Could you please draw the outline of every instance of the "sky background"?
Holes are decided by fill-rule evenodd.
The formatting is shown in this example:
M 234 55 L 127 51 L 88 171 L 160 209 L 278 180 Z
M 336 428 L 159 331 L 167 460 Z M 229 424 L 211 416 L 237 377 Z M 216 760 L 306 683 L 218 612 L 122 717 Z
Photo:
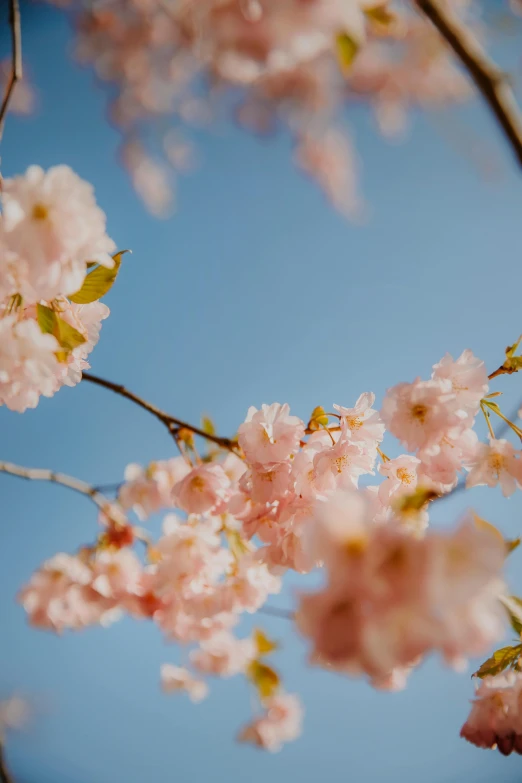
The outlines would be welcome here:
M 353 226 L 332 210 L 316 187 L 292 167 L 290 141 L 283 136 L 260 141 L 224 124 L 213 134 L 197 134 L 203 166 L 181 182 L 177 216 L 163 223 L 148 216 L 115 158 L 120 137 L 105 121 L 106 95 L 89 72 L 73 65 L 69 59 L 70 29 L 60 13 L 39 6 L 24 15 L 24 58 L 39 92 L 38 113 L 30 119 L 9 118 L 2 144 L 2 172 L 9 177 L 35 162 L 45 167 L 65 162 L 93 184 L 117 247 L 133 248 L 107 301 L 112 312 L 92 357 L 92 371 L 128 387 L 180 417 L 196 423 L 202 412 L 213 414 L 221 433 L 234 433 L 250 404 L 283 401 L 305 419 L 315 405 L 352 404 L 361 391 L 374 390 L 380 402 L 387 386 L 428 373 L 446 351 L 456 355 L 469 346 L 492 370 L 502 362 L 503 348 L 520 334 L 520 224 L 522 180 L 488 114 L 477 104 L 441 120 L 413 117 L 408 141 L 394 145 L 380 139 L 370 114 L 361 109 L 349 114 L 362 160 L 362 186 L 372 212 L 367 226 Z M 306 667 L 306 647 L 283 619 L 263 618 L 263 628 L 283 645 L 275 660 L 288 690 L 300 692 L 306 709 L 303 737 L 274 756 L 233 742 L 237 730 L 250 716 L 250 693 L 240 678 L 214 685 L 209 699 L 200 705 L 159 692 L 159 665 L 181 660 L 178 648 L 166 645 L 153 625 L 126 620 L 107 630 L 93 629 L 60 637 L 30 629 L 14 596 L 38 565 L 57 551 L 71 551 L 94 538 L 98 528 L 92 505 L 81 497 L 55 486 L 24 483 L 4 475 L 0 477 L 2 508 L 0 559 L 0 696 L 18 692 L 32 700 L 35 712 L 28 730 L 11 736 L 8 747 L 9 764 L 18 783 L 198 783 L 209 778 L 228 783 L 339 780 L 363 783 L 519 782 L 522 759 L 474 749 L 458 737 L 473 689 L 469 674 L 457 675 L 431 659 L 412 675 L 405 692 L 380 694 L 364 684 Z M 151 416 L 107 391 L 87 384 L 63 391 L 22 416 L 0 408 L 1 458 L 22 464 L 62 470 L 94 483 L 119 482 L 126 464 L 170 457 L 174 448 L 166 431 Z M 521 534 L 521 498 L 505 501 L 497 491 L 479 489 L 440 504 L 432 513 L 432 523 L 452 524 L 470 503 L 508 535 Z M 464 152 L 478 140 L 495 159 L 496 178 L 488 181 Z M 521 378 L 499 379 L 494 388 L 505 391 L 506 413 L 522 398 Z M 522 592 L 518 551 L 508 564 L 511 587 Z M 297 581 L 294 577 L 272 604 L 290 608 Z M 517 66 L 512 39 L 501 53 Z

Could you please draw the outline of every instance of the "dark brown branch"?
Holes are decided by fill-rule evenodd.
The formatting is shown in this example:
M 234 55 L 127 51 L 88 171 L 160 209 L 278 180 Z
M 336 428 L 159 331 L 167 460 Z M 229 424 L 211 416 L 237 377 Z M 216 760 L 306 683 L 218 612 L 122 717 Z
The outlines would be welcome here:
M 489 57 L 479 42 L 451 8 L 451 0 L 415 0 L 417 6 L 436 28 L 459 59 L 492 111 L 512 149 L 518 162 L 522 167 L 522 115 L 516 101 L 507 76 Z
M 123 385 L 114 383 L 91 374 L 83 372 L 82 379 L 108 389 L 123 397 L 127 398 L 153 415 L 166 426 L 173 437 L 177 440 L 181 430 L 187 430 L 194 434 L 214 443 L 223 448 L 233 451 L 237 448 L 237 443 L 231 439 L 208 433 L 201 429 L 185 422 L 169 414 L 143 399 L 127 389 Z
M 19 4 L 19 0 L 10 0 L 9 13 L 9 22 L 11 30 L 12 65 L 11 72 L 2 104 L 0 108 L 0 141 L 2 139 L 5 117 L 15 88 L 16 83 L 21 80 L 23 75 L 22 56 L 21 22 Z
M 9 771 L 7 765 L 5 758 L 4 745 L 2 741 L 0 741 L 0 783 L 14 783 L 14 780 Z

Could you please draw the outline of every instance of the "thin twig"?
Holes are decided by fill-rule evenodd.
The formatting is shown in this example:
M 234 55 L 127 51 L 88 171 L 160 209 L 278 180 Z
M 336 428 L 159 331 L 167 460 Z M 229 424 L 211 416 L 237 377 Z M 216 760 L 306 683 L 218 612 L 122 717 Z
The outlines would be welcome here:
M 436 28 L 459 59 L 494 114 L 520 165 L 522 166 L 522 115 L 516 101 L 507 76 L 489 57 L 479 42 L 451 7 L 451 3 L 443 0 L 415 0 L 417 6 Z
M 14 783 L 14 780 L 9 771 L 6 764 L 5 755 L 3 742 L 0 741 L 0 783 Z
M 22 60 L 21 18 L 20 17 L 19 0 L 10 0 L 9 13 L 9 22 L 11 30 L 12 66 L 9 80 L 0 110 L 0 141 L 3 134 L 4 122 L 8 107 L 14 91 L 16 83 L 21 80 L 23 75 Z
M 295 614 L 293 611 L 269 606 L 261 606 L 257 611 L 259 613 L 283 619 L 291 620 L 295 620 Z
M 219 446 L 235 453 L 237 444 L 234 440 L 216 435 L 211 434 L 199 428 L 185 422 L 169 414 L 130 391 L 122 385 L 101 378 L 90 373 L 83 372 L 82 379 L 108 389 L 123 397 L 127 398 L 153 415 L 164 424 L 177 442 L 180 430 L 188 430 L 194 434 L 214 443 Z
M 54 472 L 48 469 L 33 468 L 29 468 L 0 460 L 0 471 L 23 479 L 49 482 L 59 484 L 79 493 L 88 496 L 96 505 L 101 511 L 105 510 L 109 502 L 96 488 L 81 480 L 65 474 Z

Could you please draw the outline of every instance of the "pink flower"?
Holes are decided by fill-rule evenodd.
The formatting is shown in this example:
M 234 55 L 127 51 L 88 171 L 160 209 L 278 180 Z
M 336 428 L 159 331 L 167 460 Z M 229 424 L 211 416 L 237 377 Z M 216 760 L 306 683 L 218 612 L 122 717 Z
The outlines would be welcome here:
M 417 472 L 420 460 L 415 457 L 408 455 L 402 455 L 393 459 L 387 460 L 379 466 L 379 472 L 387 478 L 379 487 L 379 498 L 381 502 L 387 504 L 401 495 L 412 493 L 416 488 L 418 479 Z
M 106 234 L 105 216 L 96 203 L 91 185 L 81 179 L 67 166 L 56 166 L 45 172 L 38 166 L 30 166 L 24 175 L 4 180 L 2 199 L 3 208 L 2 227 L 4 239 L 11 251 L 18 255 L 23 265 L 25 277 L 18 292 L 31 301 L 51 300 L 60 295 L 72 294 L 81 287 L 86 271 L 86 262 L 95 261 L 111 268 L 114 263 L 110 254 L 116 247 Z
M 281 587 L 281 579 L 271 573 L 265 564 L 257 559 L 253 553 L 245 553 L 240 559 L 233 574 L 228 579 L 224 587 L 224 592 L 229 610 L 238 613 L 245 612 L 254 613 L 266 602 L 268 595 L 280 593 Z
M 315 486 L 322 492 L 333 490 L 337 487 L 342 488 L 357 487 L 359 476 L 368 473 L 372 473 L 375 461 L 375 452 L 371 450 L 364 444 L 352 443 L 349 438 L 346 430 L 334 445 L 316 454 L 313 462 L 315 475 L 314 480 Z
M 448 352 L 440 362 L 434 365 L 432 377 L 437 380 L 447 380 L 451 381 L 451 387 L 456 396 L 458 407 L 465 411 L 472 419 L 479 410 L 480 401 L 488 391 L 488 377 L 484 362 L 473 355 L 470 350 L 465 350 L 455 362 Z
M 388 682 L 393 670 L 408 668 L 429 652 L 439 651 L 448 663 L 456 666 L 465 658 L 483 653 L 502 633 L 503 619 L 499 599 L 503 586 L 500 578 L 505 556 L 504 543 L 487 531 L 479 530 L 472 521 L 464 521 L 453 533 L 429 533 L 423 538 L 416 538 L 395 524 L 377 525 L 371 521 L 371 505 L 362 492 L 338 493 L 317 504 L 314 535 L 311 542 L 316 555 L 324 560 L 329 581 L 322 591 L 302 596 L 297 619 L 300 630 L 313 641 L 312 660 L 317 663 L 356 675 L 364 674 L 377 683 Z
M 116 550 L 110 549 L 102 550 L 97 553 L 92 566 L 92 586 L 94 590 L 104 597 L 120 603 L 124 601 L 127 595 L 136 595 L 141 592 L 143 568 L 140 562 L 132 550 L 125 548 Z
M 153 579 L 153 590 L 160 597 L 185 597 L 188 590 L 190 595 L 193 591 L 202 592 L 207 586 L 215 584 L 223 575 L 232 562 L 232 558 L 229 552 L 221 546 L 220 538 L 211 527 L 201 522 L 183 523 L 174 514 L 165 516 L 164 535 L 158 541 L 155 548 L 157 553 L 158 562 Z
M 473 744 L 481 748 L 497 748 L 504 755 L 508 755 L 513 751 L 522 755 L 522 673 L 511 671 L 505 674 L 484 677 L 479 682 L 469 717 L 461 730 L 461 736 Z
M 242 730 L 239 739 L 244 742 L 249 742 L 273 752 L 279 751 L 283 744 L 295 740 L 301 733 L 303 710 L 297 697 L 293 694 L 279 693 L 272 697 L 265 705 L 265 713 L 261 716 L 256 718 Z
M 464 414 L 459 414 L 456 396 L 452 391 L 450 380 L 437 380 L 423 381 L 417 379 L 412 383 L 401 383 L 388 390 L 383 402 L 381 413 L 383 420 L 390 432 L 405 444 L 409 450 L 425 449 L 440 442 L 444 436 L 453 434 L 461 427 Z
M 229 496 L 230 482 L 221 465 L 217 464 L 203 464 L 192 469 L 185 477 L 174 486 L 173 493 L 177 506 L 188 513 L 199 514 L 211 512 Z
M 241 477 L 240 487 L 255 503 L 271 503 L 284 497 L 290 488 L 290 465 L 287 463 L 279 463 L 267 469 L 255 466 Z
M 119 617 L 119 612 L 113 600 L 102 595 L 91 587 L 92 572 L 88 565 L 78 558 L 65 554 L 58 554 L 46 562 L 32 577 L 28 585 L 22 589 L 19 599 L 29 616 L 30 623 L 37 627 L 52 629 L 59 632 L 65 628 L 76 629 L 99 623 L 105 626 Z
M 350 440 L 357 442 L 364 442 L 370 447 L 375 447 L 377 443 L 383 440 L 385 427 L 377 410 L 372 407 L 375 401 L 375 394 L 367 392 L 360 395 L 352 409 L 337 405 L 333 406 L 340 414 L 345 425 L 349 431 Z
M 186 668 L 177 666 L 170 664 L 163 664 L 161 667 L 161 682 L 163 690 L 167 693 L 178 692 L 183 691 L 187 692 L 191 701 L 197 703 L 203 700 L 208 694 L 208 686 L 202 681 L 195 679 Z
M 0 404 L 4 404 L 11 409 L 20 412 L 37 406 L 40 395 L 52 396 L 55 390 L 55 378 L 59 371 L 59 365 L 56 354 L 60 347 L 54 336 L 42 333 L 37 323 L 32 320 L 17 321 L 16 317 L 3 315 L 0 319 Z
M 304 424 L 298 417 L 289 415 L 289 406 L 285 404 L 274 403 L 270 405 L 263 405 L 260 411 L 253 407 L 249 408 L 245 422 L 240 425 L 238 432 L 238 441 L 248 460 L 251 464 L 270 465 L 287 461 L 290 455 L 298 450 L 300 441 L 304 436 Z
M 474 458 L 469 463 L 469 473 L 466 480 L 466 486 L 471 487 L 479 485 L 486 485 L 494 488 L 499 482 L 503 495 L 507 497 L 513 494 L 517 486 L 522 488 L 522 464 L 521 451 L 515 449 L 511 443 L 505 440 L 491 438 L 489 444 L 480 443 L 477 445 Z
M 159 461 L 151 463 L 145 469 L 136 464 L 129 464 L 125 470 L 125 482 L 119 490 L 119 501 L 124 509 L 133 508 L 140 519 L 145 520 L 152 514 L 164 508 L 172 507 L 174 503 L 172 492 L 175 484 L 186 476 L 190 471 L 190 467 L 183 457 L 175 457 L 167 461 Z
M 256 646 L 252 638 L 248 638 L 239 640 L 227 631 L 221 631 L 207 640 L 200 642 L 199 649 L 190 653 L 190 660 L 195 669 L 204 674 L 209 674 L 222 677 L 229 677 L 244 672 L 249 663 L 255 658 L 257 653 Z
M 437 492 L 442 493 L 449 492 L 456 484 L 458 480 L 458 473 L 463 469 L 468 468 L 474 458 L 478 441 L 478 437 L 473 429 L 465 429 L 455 437 L 446 437 L 437 445 L 418 453 L 421 463 L 418 469 L 418 474 L 423 484 L 432 488 Z

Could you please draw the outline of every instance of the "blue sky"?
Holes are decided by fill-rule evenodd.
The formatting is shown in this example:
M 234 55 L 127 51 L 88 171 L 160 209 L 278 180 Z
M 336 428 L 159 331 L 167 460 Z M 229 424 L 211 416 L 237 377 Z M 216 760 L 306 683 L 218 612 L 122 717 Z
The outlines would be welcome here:
M 520 221 L 522 182 L 491 119 L 479 105 L 443 117 L 453 137 L 465 128 L 497 158 L 498 178 L 489 182 L 429 119 L 414 116 L 409 141 L 399 145 L 382 141 L 368 112 L 358 110 L 349 115 L 362 159 L 362 185 L 372 211 L 368 225 L 355 227 L 336 214 L 313 185 L 292 168 L 290 142 L 283 136 L 260 142 L 225 124 L 212 135 L 197 134 L 203 166 L 181 183 L 177 216 L 162 223 L 148 216 L 116 161 L 118 134 L 105 123 L 106 95 L 89 74 L 69 62 L 70 32 L 60 13 L 38 6 L 24 19 L 24 52 L 29 72 L 40 91 L 39 112 L 31 119 L 9 118 L 2 147 L 2 172 L 9 176 L 31 165 L 68 164 L 93 183 L 117 245 L 134 249 L 107 301 L 112 311 L 92 358 L 93 372 L 122 383 L 178 416 L 196 422 L 202 412 L 212 413 L 222 433 L 234 433 L 250 404 L 286 400 L 304 418 L 316 404 L 351 404 L 361 391 L 374 390 L 380 400 L 387 386 L 422 375 L 444 354 L 470 347 L 493 369 L 500 364 L 504 346 L 520 334 Z M 403 694 L 380 694 L 366 685 L 305 667 L 306 648 L 284 621 L 264 617 L 263 627 L 283 644 L 276 658 L 288 689 L 301 692 L 307 712 L 303 737 L 275 757 L 233 743 L 236 730 L 250 715 L 250 694 L 240 680 L 216 684 L 208 701 L 196 708 L 185 699 L 163 696 L 157 687 L 160 663 L 179 660 L 177 648 L 165 645 L 154 627 L 126 620 L 107 631 L 96 629 L 60 638 L 30 629 L 14 595 L 38 564 L 59 550 L 72 551 L 95 535 L 96 519 L 89 502 L 58 487 L 23 483 L 0 475 L 3 510 L 0 555 L 0 694 L 18 690 L 33 700 L 36 714 L 28 731 L 13 736 L 9 744 L 10 765 L 20 783 L 196 782 L 210 778 L 230 783 L 299 780 L 310 783 L 319 777 L 369 783 L 446 783 L 520 780 L 520 759 L 476 750 L 457 737 L 473 691 L 469 676 L 453 674 L 431 659 L 414 674 Z M 95 483 L 119 481 L 126 463 L 169 457 L 173 448 L 166 432 L 150 416 L 102 389 L 85 385 L 63 391 L 22 416 L 0 408 L 3 459 L 62 470 Z M 439 505 L 433 523 L 451 524 L 470 503 L 511 536 L 521 532 L 521 499 L 504 500 L 498 492 L 477 490 Z M 506 392 L 506 412 L 522 397 L 521 380 L 515 375 L 494 386 Z M 512 589 L 522 591 L 518 552 L 509 564 Z M 292 579 L 275 604 L 290 607 L 296 579 Z

